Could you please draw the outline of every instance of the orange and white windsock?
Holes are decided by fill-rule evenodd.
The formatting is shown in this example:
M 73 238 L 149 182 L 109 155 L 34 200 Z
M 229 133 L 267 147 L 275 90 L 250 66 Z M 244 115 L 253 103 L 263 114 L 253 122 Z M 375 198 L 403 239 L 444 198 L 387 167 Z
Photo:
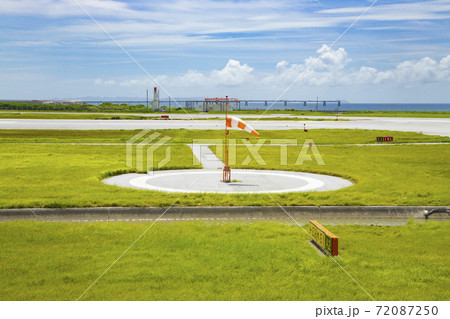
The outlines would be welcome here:
M 232 116 L 227 116 L 226 119 L 226 126 L 230 128 L 239 128 L 248 132 L 258 137 L 260 134 L 252 128 L 252 127 L 242 120 L 236 117 Z

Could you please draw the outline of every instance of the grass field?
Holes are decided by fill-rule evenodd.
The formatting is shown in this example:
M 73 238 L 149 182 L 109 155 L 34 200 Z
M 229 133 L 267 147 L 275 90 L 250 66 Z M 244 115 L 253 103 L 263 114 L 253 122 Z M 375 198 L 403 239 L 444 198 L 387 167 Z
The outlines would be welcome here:
M 72 119 L 79 120 L 77 119 L 88 120 L 161 120 L 161 115 L 157 114 L 153 114 L 148 116 L 136 115 L 107 114 L 77 113 L 72 113 L 68 112 L 64 113 L 31 112 L 19 112 L 9 113 L 0 111 L 0 119 Z M 313 118 L 287 117 L 269 117 L 265 116 L 258 119 L 264 121 L 270 120 L 271 121 L 335 121 L 335 118 Z M 200 118 L 196 118 L 195 121 L 206 120 L 211 120 L 224 119 L 223 115 L 219 115 L 216 117 Z M 244 116 L 243 120 L 252 121 L 256 118 L 245 118 Z M 182 118 L 173 118 L 168 114 L 171 120 L 177 120 Z M 340 119 L 340 121 L 350 121 L 347 119 Z M 183 118 L 183 120 L 191 120 L 191 118 Z
M 89 113 L 89 112 L 112 113 L 150 113 L 154 112 L 153 108 L 142 104 L 136 105 L 130 105 L 125 103 L 121 104 L 116 104 L 109 102 L 105 102 L 99 105 L 82 104 L 82 105 L 77 104 L 65 105 L 38 103 L 8 102 L 0 102 L 0 111 L 7 112 L 19 111 L 22 112 L 65 112 L 69 113 L 72 112 L 84 112 Z M 167 113 L 199 113 L 195 110 L 186 110 L 180 107 L 167 107 L 166 105 Z
M 109 115 L 105 114 L 75 113 L 44 113 L 24 112 L 20 112 L 12 113 L 0 112 L 0 119 L 69 119 L 92 120 L 141 120 L 160 119 L 160 116 L 147 116 L 125 115 Z
M 356 185 L 336 191 L 325 192 L 292 193 L 280 195 L 277 199 L 283 205 L 356 205 L 450 205 L 450 194 L 445 186 L 450 178 L 450 169 L 447 164 L 450 156 L 450 147 L 446 145 L 404 145 L 400 146 L 373 147 L 369 146 L 321 146 L 319 151 L 326 165 L 319 165 L 311 153 L 311 161 L 305 161 L 300 165 L 294 165 L 303 147 L 287 147 L 287 165 L 280 165 L 280 149 L 275 147 L 262 147 L 259 152 L 265 166 L 253 159 L 248 165 L 242 165 L 246 157 L 251 153 L 243 146 L 238 146 L 236 150 L 236 165 L 231 165 L 232 168 L 265 169 L 290 170 L 338 176 L 353 181 Z M 216 150 L 213 145 L 211 149 Z
M 270 143 L 270 139 L 297 139 L 301 144 L 306 139 L 313 139 L 316 144 L 376 144 L 376 136 L 394 136 L 394 143 L 440 143 L 445 142 L 450 143 L 450 137 L 446 137 L 434 135 L 428 135 L 411 132 L 400 132 L 377 130 L 324 129 L 314 129 L 307 132 L 300 130 L 291 130 L 287 131 L 279 130 L 260 130 L 261 137 L 257 138 L 241 130 L 230 130 L 229 139 L 236 139 L 238 143 L 242 143 L 242 139 L 249 138 L 250 143 L 256 143 L 264 138 L 266 144 Z M 0 130 L 0 144 L 3 143 L 125 143 L 129 139 L 143 130 Z M 166 136 L 171 137 L 170 143 L 179 143 L 184 144 L 191 143 L 195 140 L 204 139 L 218 139 L 223 140 L 223 130 L 218 130 L 166 129 L 168 130 L 151 130 L 148 134 L 159 132 Z M 135 141 L 137 142 L 143 141 L 144 137 Z
M 450 177 L 448 162 L 450 155 L 450 145 L 345 146 L 345 145 L 331 146 L 318 146 L 326 165 L 322 166 L 313 161 L 307 161 L 301 166 L 294 165 L 301 147 L 288 147 L 288 165 L 283 166 L 279 164 L 280 147 L 262 147 L 260 153 L 267 165 L 258 166 L 254 160 L 246 168 L 280 169 L 324 173 L 351 179 L 357 185 L 337 191 L 277 194 L 272 196 L 282 205 L 450 205 L 450 195 L 446 186 Z M 180 195 L 122 188 L 102 184 L 101 179 L 107 176 L 130 171 L 126 166 L 126 145 L 78 145 L 1 143 L 0 192 L 0 208 L 37 207 L 135 206 L 170 206 Z M 127 139 L 132 132 L 121 131 L 103 132 L 76 131 L 72 132 L 26 131 L 1 131 L 1 141 L 89 141 L 114 141 Z M 221 195 L 187 194 L 178 201 L 176 205 L 234 205 L 276 205 L 269 196 L 262 194 Z M 163 168 L 168 169 L 194 168 L 191 150 L 182 143 L 194 137 L 180 130 L 171 132 L 178 143 L 172 144 L 172 160 Z M 333 141 L 358 142 L 373 140 L 377 132 L 343 130 L 328 132 L 317 130 L 315 137 L 324 143 Z M 411 133 L 398 133 L 406 141 L 431 140 L 440 138 Z M 238 145 L 238 165 L 248 153 L 245 147 Z M 155 155 L 156 160 L 163 158 L 167 147 L 160 147 Z M 205 132 L 196 132 L 198 137 L 204 137 Z M 292 132 L 293 136 L 301 136 L 300 132 Z M 278 136 L 276 131 L 272 136 Z
M 370 300 L 369 296 L 362 291 L 331 258 L 320 256 L 308 242 L 308 235 L 297 226 L 277 223 L 241 223 L 157 222 L 80 300 Z M 179 195 L 122 188 L 101 183 L 103 177 L 134 170 L 126 166 L 126 141 L 139 131 L 0 130 L 0 208 L 37 207 L 139 206 L 201 205 L 222 206 L 259 205 L 277 205 L 270 197 L 264 194 L 236 195 L 186 194 L 177 201 Z M 294 164 L 302 146 L 287 147 L 288 165 L 280 165 L 280 146 L 263 146 L 259 151 L 266 164 L 258 166 L 254 160 L 244 167 L 241 163 L 250 152 L 243 146 L 237 146 L 237 161 L 234 167 L 293 170 L 331 174 L 351 179 L 356 185 L 338 191 L 277 194 L 271 195 L 282 205 L 450 205 L 449 178 L 450 138 L 402 132 L 354 130 L 289 131 L 289 138 L 295 138 L 301 146 L 306 139 L 314 139 L 326 165 L 319 165 L 314 161 L 305 161 L 301 166 Z M 103 223 L 51 223 L 26 221 L 0 223 L 0 300 L 75 300 L 152 224 L 119 222 Z M 448 252 L 450 222 L 415 223 L 412 219 L 406 226 L 333 226 L 327 227 L 339 237 L 340 256 L 335 260 L 377 300 L 449 300 L 450 258 Z M 172 158 L 164 169 L 199 168 L 193 164 L 191 150 L 186 144 L 195 139 L 222 139 L 221 131 L 165 130 L 160 133 L 172 138 L 169 146 L 162 146 L 155 152 L 155 160 L 162 159 L 170 146 Z M 437 145 L 358 146 L 353 144 L 374 144 L 376 136 L 393 136 L 397 143 L 445 143 Z M 264 131 L 264 139 L 285 139 L 286 132 Z M 246 132 L 232 131 L 229 138 L 244 139 L 249 136 Z M 100 143 L 100 145 L 86 145 L 82 143 Z M 251 137 L 250 142 L 255 143 L 259 140 Z
M 243 224 L 205 224 L 185 222 L 173 224 L 156 223 L 80 300 L 371 300 L 329 257 L 322 257 L 307 242 L 309 236 L 297 226 L 269 223 Z M 129 246 L 150 224 L 146 223 L 64 223 L 0 222 L 0 300 L 76 300 Z M 450 222 L 428 222 L 403 226 L 330 226 L 329 229 L 339 237 L 340 255 L 336 260 L 376 300 L 448 300 L 450 296 L 450 258 L 447 253 L 450 228 Z

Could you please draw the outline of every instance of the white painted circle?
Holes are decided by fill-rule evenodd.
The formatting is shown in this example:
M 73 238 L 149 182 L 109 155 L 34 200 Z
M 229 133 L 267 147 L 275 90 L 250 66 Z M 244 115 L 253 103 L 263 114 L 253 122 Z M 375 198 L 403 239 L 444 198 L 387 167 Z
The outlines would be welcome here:
M 255 178 L 251 179 L 258 185 L 258 191 L 239 191 L 221 190 L 217 189 L 213 190 L 195 189 L 196 183 L 193 182 L 192 189 L 180 187 L 180 188 L 158 186 L 153 184 L 159 179 L 169 179 L 173 177 L 179 179 L 183 176 L 210 174 L 214 178 L 221 175 L 221 171 L 217 172 L 213 171 L 200 171 L 172 172 L 158 172 L 153 175 L 146 175 L 134 178 L 129 181 L 130 185 L 135 188 L 173 193 L 258 193 L 277 193 L 313 191 L 325 185 L 324 182 L 318 179 L 302 175 L 296 172 L 287 172 L 285 173 L 277 171 L 251 171 L 247 172 L 240 170 L 234 175 L 253 175 L 257 178 L 263 176 L 271 176 L 286 179 L 286 183 L 287 187 L 281 187 L 274 189 L 265 189 L 265 185 L 256 182 Z M 291 187 L 288 185 L 295 184 L 295 180 L 300 181 L 307 184 L 301 186 Z M 289 182 L 289 179 L 294 180 Z M 235 185 L 240 185 L 236 183 Z

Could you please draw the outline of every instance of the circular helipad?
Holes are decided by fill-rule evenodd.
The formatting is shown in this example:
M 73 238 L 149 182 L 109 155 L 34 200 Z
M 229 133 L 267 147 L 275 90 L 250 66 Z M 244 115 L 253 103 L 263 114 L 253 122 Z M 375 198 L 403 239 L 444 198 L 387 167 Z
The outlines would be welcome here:
M 156 171 L 149 174 L 127 174 L 116 176 L 103 180 L 106 184 L 124 187 L 172 193 L 282 193 L 293 192 L 326 191 L 336 190 L 354 185 L 350 181 L 340 178 L 332 176 L 299 172 L 268 170 L 258 170 L 232 169 L 231 174 L 231 182 L 227 183 L 222 182 L 222 170 L 214 170 L 201 169 L 197 170 L 178 170 Z

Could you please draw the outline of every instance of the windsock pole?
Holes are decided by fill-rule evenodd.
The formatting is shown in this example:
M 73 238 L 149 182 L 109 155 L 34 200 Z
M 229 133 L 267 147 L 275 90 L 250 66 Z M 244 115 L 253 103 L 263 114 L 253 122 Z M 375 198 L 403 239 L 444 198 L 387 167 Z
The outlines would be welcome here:
M 226 100 L 225 109 L 226 112 L 225 117 L 225 144 L 224 153 L 225 165 L 223 171 L 223 182 L 230 182 L 231 180 L 231 173 L 229 165 L 228 143 L 227 140 L 228 130 L 226 121 L 227 121 L 228 100 L 228 96 L 226 96 Z

